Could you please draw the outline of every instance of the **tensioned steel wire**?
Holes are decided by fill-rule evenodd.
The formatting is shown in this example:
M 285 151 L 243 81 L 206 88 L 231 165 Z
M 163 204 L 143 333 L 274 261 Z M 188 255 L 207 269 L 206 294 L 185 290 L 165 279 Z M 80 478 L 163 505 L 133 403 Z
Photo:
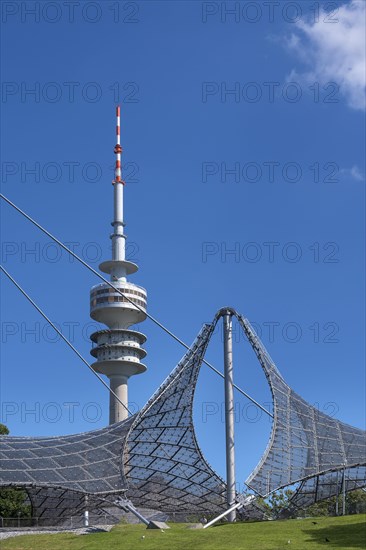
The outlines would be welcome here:
M 88 362 L 72 344 L 63 334 L 58 328 L 45 313 L 32 299 L 26 292 L 9 273 L 1 264 L 0 269 L 33 306 L 50 325 L 64 341 L 74 352 L 98 379 L 109 391 L 127 411 L 128 413 L 132 415 L 132 412 L 128 408 L 119 398 L 116 394 L 102 378 L 92 367 Z
M 111 282 L 103 276 L 64 244 L 36 221 L 16 205 L 12 201 L 2 194 L 0 194 L 0 198 L 4 200 L 8 204 L 25 218 L 29 221 L 56 243 L 69 254 L 90 271 L 110 287 L 113 289 L 136 308 L 145 314 L 148 318 L 187 350 L 190 351 L 191 347 L 186 344 L 177 336 L 153 316 L 147 312 L 137 304 Z M 235 384 L 233 384 L 234 388 L 238 391 L 265 413 L 272 418 L 275 416 L 253 398 L 250 395 Z M 224 375 L 203 357 L 202 362 L 218 375 L 224 379 Z M 106 383 L 103 382 L 104 384 L 114 396 L 115 395 Z

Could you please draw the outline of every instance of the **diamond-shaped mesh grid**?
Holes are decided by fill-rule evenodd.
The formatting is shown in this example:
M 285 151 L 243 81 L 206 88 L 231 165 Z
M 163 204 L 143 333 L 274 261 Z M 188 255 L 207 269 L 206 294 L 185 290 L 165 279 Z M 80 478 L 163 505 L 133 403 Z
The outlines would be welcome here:
M 291 498 L 290 504 L 297 507 L 304 508 L 316 502 L 342 494 L 343 490 L 343 484 L 345 481 L 345 491 L 347 492 L 362 488 L 365 484 L 366 476 L 366 465 L 362 465 L 335 471 L 327 472 L 318 476 L 313 477 L 301 482 L 297 490 Z
M 343 423 L 319 411 L 304 400 L 287 385 L 247 320 L 238 314 L 238 319 L 260 362 L 269 383 L 273 397 L 274 415 L 271 438 L 264 454 L 258 465 L 245 482 L 258 493 L 263 496 L 280 488 L 304 480 L 296 494 L 306 493 L 308 505 L 334 494 L 330 488 L 334 483 L 338 472 L 346 467 L 346 471 L 353 475 L 357 472 L 357 487 L 353 487 L 352 482 L 346 483 L 347 490 L 366 485 L 365 468 L 358 468 L 359 465 L 366 465 L 366 432 Z
M 82 434 L 58 437 L 42 438 L 4 436 L 0 438 L 0 485 L 20 484 L 25 485 L 39 485 L 60 486 L 87 493 L 107 493 L 125 489 L 120 470 L 120 456 L 122 445 L 133 421 L 133 417 L 126 421 L 103 429 Z
M 179 509 L 190 511 L 212 513 L 220 511 L 225 504 L 225 483 L 209 466 L 203 457 L 197 443 L 194 431 L 192 415 L 194 391 L 198 375 L 207 346 L 215 325 L 205 325 L 189 351 L 154 395 L 136 417 L 132 426 L 123 454 L 124 470 L 128 486 L 128 495 L 135 504 L 167 511 Z

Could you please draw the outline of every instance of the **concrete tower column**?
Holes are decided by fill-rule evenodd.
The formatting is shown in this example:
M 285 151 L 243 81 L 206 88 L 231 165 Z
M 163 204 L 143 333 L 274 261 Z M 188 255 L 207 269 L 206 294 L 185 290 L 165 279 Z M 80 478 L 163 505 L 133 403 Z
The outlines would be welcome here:
M 116 374 L 109 377 L 110 381 L 110 387 L 112 390 L 118 397 L 122 403 L 128 403 L 128 377 L 121 375 Z M 118 422 L 127 418 L 128 414 L 127 410 L 115 399 L 110 399 L 109 416 L 109 423 L 112 424 Z

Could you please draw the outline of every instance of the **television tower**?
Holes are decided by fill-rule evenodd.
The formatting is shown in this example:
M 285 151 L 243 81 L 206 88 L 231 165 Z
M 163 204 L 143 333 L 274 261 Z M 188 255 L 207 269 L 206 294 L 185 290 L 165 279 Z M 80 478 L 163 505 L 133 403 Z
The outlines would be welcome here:
M 93 333 L 90 338 L 94 344 L 90 354 L 97 359 L 92 366 L 96 372 L 106 375 L 110 380 L 110 387 L 126 407 L 128 406 L 128 379 L 132 376 L 146 371 L 146 366 L 140 362 L 146 355 L 146 351 L 141 347 L 147 339 L 142 333 L 130 329 L 129 327 L 146 319 L 147 294 L 145 289 L 127 281 L 127 276 L 135 273 L 138 269 L 137 264 L 125 260 L 126 237 L 124 233 L 123 206 L 123 197 L 124 183 L 122 179 L 121 160 L 122 148 L 120 142 L 120 106 L 116 107 L 117 118 L 116 133 L 117 142 L 114 151 L 116 155 L 115 178 L 112 183 L 114 187 L 114 214 L 112 239 L 112 259 L 102 262 L 99 267 L 102 272 L 110 275 L 111 282 L 132 301 L 132 303 L 105 283 L 99 284 L 92 287 L 90 293 L 90 318 L 107 325 L 108 329 L 100 330 Z M 109 420 L 110 424 L 126 419 L 128 415 L 126 408 L 110 393 Z M 143 310 L 136 308 L 134 304 L 138 305 Z

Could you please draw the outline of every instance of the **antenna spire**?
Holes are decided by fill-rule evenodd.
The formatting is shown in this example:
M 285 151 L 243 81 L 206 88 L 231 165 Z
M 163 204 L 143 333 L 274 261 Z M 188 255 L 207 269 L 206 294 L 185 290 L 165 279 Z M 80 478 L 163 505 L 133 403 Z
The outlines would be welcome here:
M 121 160 L 122 148 L 120 142 L 120 107 L 119 104 L 116 108 L 116 144 L 114 149 L 114 153 L 116 154 L 115 177 L 114 183 L 120 183 L 124 184 L 125 183 L 122 179 L 121 164 Z
M 121 261 L 125 261 L 125 242 L 123 213 L 123 193 L 124 183 L 122 179 L 121 157 L 122 149 L 120 142 L 120 106 L 116 106 L 116 144 L 114 150 L 115 155 L 116 153 L 115 178 L 113 181 L 114 189 L 114 220 L 112 223 L 114 230 L 111 236 L 112 240 L 112 254 L 113 260 Z M 116 273 L 112 273 L 112 280 L 114 280 Z M 118 269 L 119 273 L 121 277 L 121 269 Z

